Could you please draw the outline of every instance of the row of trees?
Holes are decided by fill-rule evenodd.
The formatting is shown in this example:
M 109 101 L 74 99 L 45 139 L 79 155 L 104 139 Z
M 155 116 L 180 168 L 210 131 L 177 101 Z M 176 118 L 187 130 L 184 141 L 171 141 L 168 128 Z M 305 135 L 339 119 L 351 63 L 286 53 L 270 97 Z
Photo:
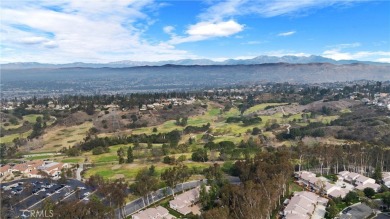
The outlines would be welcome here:
M 96 190 L 98 195 L 104 196 L 107 201 L 108 201 L 109 207 L 112 211 L 117 208 L 119 208 L 122 215 L 123 215 L 122 208 L 124 207 L 126 199 L 128 192 L 129 184 L 122 178 L 117 179 L 113 180 L 108 180 L 102 179 L 104 178 L 99 175 L 93 175 L 87 180 L 86 184 L 90 186 Z
M 133 150 L 131 146 L 129 146 L 127 150 L 127 153 L 126 153 L 124 148 L 122 147 L 120 147 L 117 151 L 118 158 L 119 162 L 119 164 L 128 163 L 132 163 L 134 160 Z M 127 159 L 125 161 L 125 157 L 126 155 Z
M 274 152 L 262 152 L 252 158 L 242 161 L 238 161 L 234 164 L 237 170 L 242 184 L 236 185 L 224 184 L 220 189 L 217 195 L 219 202 L 213 202 L 212 208 L 204 213 L 204 218 L 211 218 L 215 219 L 224 218 L 251 218 L 255 219 L 270 218 L 272 213 L 281 202 L 281 198 L 286 195 L 288 182 L 293 170 L 292 166 L 290 162 L 291 154 L 287 149 L 282 148 Z
M 228 117 L 226 121 L 228 123 L 237 123 L 242 122 L 244 126 L 248 126 L 250 125 L 257 124 L 261 123 L 262 119 L 260 117 L 256 116 L 252 117 L 245 116 L 242 116 L 238 117 Z
M 172 131 L 167 133 L 161 133 L 148 135 L 144 134 L 136 135 L 122 136 L 108 137 L 100 138 L 96 136 L 87 136 L 82 143 L 75 145 L 84 151 L 88 151 L 96 147 L 103 146 L 101 147 L 106 147 L 114 145 L 134 143 L 135 145 L 141 143 L 178 143 L 181 137 L 181 132 L 177 130 Z
M 136 195 L 140 195 L 143 199 L 144 206 L 145 205 L 150 203 L 149 194 L 154 191 L 160 187 L 166 186 L 170 187 L 172 193 L 174 196 L 174 190 L 173 190 L 178 183 L 182 183 L 187 181 L 190 177 L 192 173 L 190 169 L 184 165 L 181 164 L 168 168 L 163 171 L 159 177 L 153 165 L 149 168 L 145 168 L 139 171 L 135 179 L 135 183 L 131 185 L 131 189 Z
M 301 141 L 300 140 L 296 146 L 290 148 L 294 151 L 293 156 L 297 163 L 296 170 L 310 170 L 324 175 L 335 174 L 339 171 L 346 170 L 356 172 L 363 174 L 370 175 L 374 173 L 376 168 L 379 167 L 382 171 L 386 171 L 390 170 L 390 150 L 385 146 L 366 144 L 368 143 L 354 143 L 352 142 L 342 145 L 325 144 L 319 143 L 313 146 L 308 146 Z

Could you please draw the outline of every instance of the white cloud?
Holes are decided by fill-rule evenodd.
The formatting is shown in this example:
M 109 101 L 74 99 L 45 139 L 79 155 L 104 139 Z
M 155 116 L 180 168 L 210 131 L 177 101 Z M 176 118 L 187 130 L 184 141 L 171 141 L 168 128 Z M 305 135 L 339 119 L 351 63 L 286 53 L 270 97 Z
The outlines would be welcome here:
M 39 44 L 49 41 L 46 38 L 42 37 L 33 36 L 31 37 L 25 37 L 20 39 L 19 42 L 25 44 Z
M 210 29 L 214 24 L 217 28 L 227 20 L 231 21 L 234 17 L 251 14 L 257 14 L 264 17 L 271 17 L 296 13 L 309 10 L 308 9 L 325 7 L 333 5 L 342 5 L 363 0 L 302 0 L 298 1 L 282 0 L 269 0 L 265 1 L 251 0 L 226 0 L 215 3 L 215 2 L 211 0 L 212 5 L 203 12 L 197 16 L 200 20 L 197 24 L 191 25 L 187 31 L 187 36 L 172 37 L 172 39 L 168 42 L 175 44 L 198 41 L 207 39 L 211 37 L 219 37 L 222 35 L 210 33 Z M 237 33 L 243 30 L 243 25 L 234 21 L 236 29 L 232 30 L 229 34 L 221 36 L 229 36 L 235 33 Z M 206 29 L 201 31 L 209 34 L 210 35 L 200 34 L 191 34 L 193 28 L 198 28 L 198 26 Z M 297 33 L 294 31 L 289 31 L 291 32 L 282 33 L 278 36 L 287 36 Z
M 281 0 L 228 0 L 215 2 L 200 14 L 197 21 L 187 27 L 183 34 L 176 35 L 174 26 L 165 26 L 162 30 L 172 38 L 166 42 L 154 42 L 145 39 L 143 34 L 155 20 L 151 15 L 164 4 L 147 0 L 142 1 L 126 0 L 83 1 L 79 0 L 25 0 L 23 1 L 2 1 L 0 29 L 1 27 L 2 43 L 0 62 L 31 61 L 60 63 L 77 61 L 92 62 L 104 62 L 122 60 L 145 60 L 149 61 L 190 58 L 201 58 L 184 50 L 180 50 L 175 47 L 176 44 L 206 40 L 212 38 L 234 36 L 238 38 L 243 36 L 234 35 L 245 30 L 245 25 L 239 22 L 239 16 L 253 14 L 269 17 L 294 14 L 309 11 L 314 8 L 347 4 L 358 0 L 303 0 L 299 1 Z M 353 53 L 343 51 L 341 49 L 359 47 L 359 43 L 336 45 L 325 50 L 324 55 L 340 58 L 360 57 L 375 60 L 384 60 L 389 58 L 388 52 L 379 51 L 375 52 L 367 51 Z M 304 53 L 296 53 L 292 51 L 272 51 L 265 54 L 272 55 L 308 55 Z M 248 45 L 258 44 L 260 41 L 248 41 Z
M 355 43 L 347 43 L 339 44 L 328 46 L 329 47 L 334 49 L 338 49 L 339 50 L 349 48 L 353 48 L 361 46 L 361 43 L 357 42 L 353 42 Z
M 310 54 L 302 52 L 299 52 L 287 50 L 275 50 L 273 51 L 267 51 L 263 53 L 263 54 L 271 56 L 275 56 L 279 57 L 286 56 L 303 56 L 307 57 L 311 55 Z
M 278 36 L 290 36 L 296 33 L 296 31 L 290 31 L 288 32 L 283 32 L 276 35 Z
M 242 31 L 244 29 L 244 25 L 242 25 L 233 20 L 228 21 L 214 22 L 200 22 L 196 24 L 189 26 L 186 32 L 187 36 L 181 36 L 173 37 L 169 42 L 173 44 L 177 44 L 187 42 L 191 42 L 203 40 L 216 37 L 225 37 L 230 36 Z
M 266 43 L 266 41 L 248 41 L 240 44 L 247 45 L 256 45 Z
M 240 24 L 239 24 L 233 20 L 228 20 L 230 21 L 222 22 L 217 22 L 213 23 L 207 22 L 201 22 L 194 25 L 191 25 L 186 32 L 190 35 L 193 36 L 210 37 L 214 37 L 229 36 L 239 32 L 243 30 L 244 26 Z
M 243 12 L 239 9 L 249 1 L 247 0 L 226 0 L 213 5 L 210 7 L 204 12 L 199 15 L 200 20 L 218 21 L 222 20 L 225 18 L 234 16 L 243 13 Z
M 226 0 L 211 6 L 201 14 L 200 13 L 199 17 L 204 20 L 220 20 L 231 17 L 244 15 L 251 14 L 257 14 L 264 17 L 271 17 L 283 15 L 291 15 L 302 12 L 307 12 L 314 8 L 322 8 L 330 6 L 347 5 L 351 4 L 355 2 L 361 2 L 366 0 L 298 0 L 293 1 L 291 0 L 268 0 L 264 1 L 252 0 Z
M 54 41 L 46 41 L 48 42 L 44 42 L 43 45 L 44 46 L 47 48 L 54 48 L 58 47 L 58 44 Z
M 383 62 L 387 62 L 386 60 L 390 59 L 390 52 L 384 51 L 344 51 L 354 49 L 361 46 L 361 43 L 357 42 L 353 42 L 355 43 L 346 43 L 328 46 L 329 49 L 325 50 L 322 55 L 322 56 L 333 59 L 338 60 L 364 60 L 375 61 L 382 60 Z
M 382 51 L 368 51 L 348 52 L 342 52 L 341 50 L 337 49 L 330 49 L 332 50 L 327 50 L 323 52 L 322 56 L 329 58 L 331 58 L 337 60 L 352 60 L 356 59 L 375 60 L 374 57 L 383 57 L 381 58 L 377 58 L 384 60 L 390 58 L 390 52 Z
M 224 57 L 210 58 L 210 60 L 218 62 L 222 62 L 225 61 L 229 59 L 239 60 L 243 60 L 252 59 L 256 57 L 255 55 L 251 56 L 250 55 L 246 56 L 242 56 L 232 57 L 227 58 L 229 57 Z
M 390 63 L 390 57 L 388 58 L 381 58 L 374 60 L 378 62 L 383 62 Z
M 252 59 L 258 56 L 239 56 L 232 59 L 240 60 L 243 60 Z
M 173 26 L 165 26 L 163 29 L 164 32 L 171 35 L 175 29 L 175 27 Z
M 153 61 L 169 59 L 198 58 L 184 50 L 179 50 L 172 46 L 160 42 L 152 43 L 142 38 L 143 33 L 153 21 L 143 11 L 155 4 L 150 1 L 135 1 L 129 0 L 113 1 L 81 1 L 77 0 L 67 1 L 27 1 L 22 3 L 18 1 L 13 3 L 7 2 L 1 10 L 2 15 L 1 30 L 3 51 L 0 62 L 33 61 L 59 63 L 79 61 L 88 62 L 104 62 L 122 60 L 144 60 Z

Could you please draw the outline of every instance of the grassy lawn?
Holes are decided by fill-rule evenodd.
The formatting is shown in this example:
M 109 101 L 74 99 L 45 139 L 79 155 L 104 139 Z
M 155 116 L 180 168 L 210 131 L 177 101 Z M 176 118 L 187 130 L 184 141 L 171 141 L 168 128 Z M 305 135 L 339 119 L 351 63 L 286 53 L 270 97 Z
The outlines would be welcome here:
M 5 126 L 4 126 L 2 122 L 1 126 L 2 128 L 6 130 L 15 129 L 16 129 L 22 126 L 23 125 L 23 121 L 19 121 L 19 124 L 15 125 L 9 124 L 11 125 Z
M 14 129 L 18 128 L 22 126 L 24 121 L 27 121 L 32 124 L 36 123 L 36 118 L 40 116 L 42 117 L 44 115 L 38 114 L 32 114 L 24 116 L 23 115 L 23 120 L 18 122 L 20 123 L 17 125 L 12 125 L 4 127 L 2 124 L 2 127 L 8 130 L 10 129 Z M 5 136 L 0 138 L 0 142 L 3 143 L 9 143 L 13 141 L 14 139 L 18 137 L 25 138 L 31 134 L 32 130 L 30 130 L 26 132 L 21 134 L 14 134 Z M 50 125 L 56 120 L 52 119 L 46 124 L 48 125 Z
M 37 151 L 57 151 L 65 147 L 73 146 L 76 143 L 82 141 L 85 136 L 87 131 L 93 126 L 92 122 L 86 122 L 82 124 L 74 126 L 66 127 L 62 127 L 49 130 L 43 135 L 43 147 L 38 149 Z
M 218 116 L 219 115 L 221 110 L 218 108 L 212 108 L 208 110 L 208 115 L 211 116 Z
M 210 124 L 213 120 L 213 118 L 206 118 L 209 116 L 205 117 L 207 116 L 200 116 L 198 117 L 192 117 L 188 119 L 188 125 L 193 126 L 200 126 L 206 124 L 210 122 Z
M 27 121 L 32 124 L 35 123 L 36 123 L 36 121 L 37 117 L 41 116 L 42 118 L 42 115 L 40 114 L 32 114 L 24 116 L 23 115 L 23 120 L 26 121 Z
M 51 155 L 42 155 L 38 156 L 35 156 L 26 158 L 29 160 L 39 160 L 48 159 L 54 157 Z
M 346 108 L 344 109 L 343 109 L 339 112 L 344 113 L 351 113 L 352 111 L 350 109 Z
M 341 202 L 337 204 L 336 205 L 336 206 L 339 212 L 341 211 L 348 206 L 345 202 Z
M 240 114 L 239 110 L 237 108 L 233 108 L 231 109 L 227 112 L 224 112 L 222 116 L 226 118 L 228 117 L 239 116 Z
M 109 147 L 110 151 L 108 153 L 104 153 L 99 155 L 93 155 L 92 152 L 87 152 L 82 155 L 89 157 L 88 158 L 89 162 L 96 163 L 115 162 L 117 162 L 118 161 L 117 150 L 122 147 L 127 151 L 128 146 L 133 145 L 131 144 L 121 144 L 112 146 Z
M 289 193 L 292 194 L 295 192 L 303 191 L 303 188 L 294 182 L 292 181 L 290 181 L 289 186 Z
M 135 134 L 152 134 L 152 132 L 153 128 L 157 128 L 158 132 L 163 133 L 165 133 L 170 132 L 177 129 L 178 130 L 183 130 L 184 128 L 185 127 L 178 126 L 175 124 L 175 120 L 169 120 L 160 125 L 156 126 L 146 127 L 142 128 L 134 129 L 132 133 Z
M 61 161 L 61 162 L 66 163 L 80 163 L 85 159 L 81 158 L 67 158 L 62 160 Z
M 0 138 L 0 143 L 11 143 L 14 139 L 19 137 L 22 138 L 26 138 L 31 134 L 32 130 L 29 131 L 21 134 L 17 134 L 7 135 L 5 136 Z
M 92 175 L 97 174 L 107 179 L 112 179 L 118 177 L 124 177 L 128 180 L 133 180 L 136 176 L 139 171 L 144 168 L 149 168 L 152 163 L 148 164 L 140 163 L 137 159 L 134 163 L 130 164 L 117 164 L 117 162 L 114 164 L 108 164 L 106 163 L 102 165 L 98 165 L 86 171 L 85 176 L 83 177 L 87 178 Z M 173 166 L 161 163 L 153 163 L 156 167 L 157 174 L 161 174 L 161 172 L 167 168 L 171 167 Z M 205 168 L 211 165 L 210 164 L 198 163 L 184 163 L 190 168 Z
M 241 141 L 242 139 L 243 141 L 243 137 L 238 137 L 230 135 L 224 135 L 222 136 L 216 136 L 214 140 L 215 143 L 218 143 L 224 141 L 231 141 L 235 143 L 240 143 Z
M 204 125 L 208 123 L 210 123 L 210 124 L 218 118 L 218 114 L 219 115 L 221 110 L 219 108 L 213 107 L 209 105 L 207 112 L 203 115 L 199 115 L 191 117 L 188 120 L 188 125 L 195 126 L 199 126 Z
M 118 157 L 117 155 L 113 155 L 107 154 L 109 155 L 105 154 L 107 155 L 101 156 L 93 160 L 94 162 L 98 163 L 111 162 L 118 161 Z
M 207 111 L 204 115 L 200 115 L 194 116 L 188 118 L 188 125 L 195 126 L 199 126 L 204 125 L 208 123 L 212 123 L 218 116 L 220 112 L 220 109 L 218 108 L 213 107 L 209 106 Z M 135 134 L 152 134 L 152 132 L 153 128 L 157 128 L 158 132 L 161 133 L 165 133 L 170 132 L 174 130 L 179 130 L 179 131 L 184 129 L 184 127 L 176 125 L 174 120 L 169 120 L 160 125 L 156 126 L 146 127 L 142 128 L 134 129 L 132 133 Z
M 297 120 L 302 119 L 302 113 L 299 113 L 292 115 L 288 117 L 289 122 L 290 121 L 293 121 L 295 118 Z
M 135 178 L 137 174 L 142 168 L 146 168 L 150 166 L 149 165 L 137 164 L 125 164 L 121 165 L 117 164 L 104 164 L 106 165 L 97 166 L 88 170 L 85 175 L 86 179 L 87 178 L 92 175 L 97 174 L 101 176 L 106 179 L 115 178 L 115 176 L 122 177 L 122 176 L 126 178 L 131 180 Z M 164 167 L 158 166 L 160 167 L 156 167 L 156 171 L 160 174 L 163 168 Z
M 331 123 L 330 122 L 335 120 L 339 118 L 339 116 L 318 116 L 315 120 L 319 122 L 321 122 L 325 124 Z

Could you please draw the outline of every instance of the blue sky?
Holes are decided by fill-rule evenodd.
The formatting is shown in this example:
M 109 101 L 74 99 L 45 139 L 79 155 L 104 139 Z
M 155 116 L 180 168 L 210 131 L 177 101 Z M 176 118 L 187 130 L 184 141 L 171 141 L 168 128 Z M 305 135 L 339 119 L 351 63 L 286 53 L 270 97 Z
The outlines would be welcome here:
M 124 60 L 149 61 L 206 58 L 216 60 L 252 58 L 261 55 L 272 55 L 276 56 L 291 55 L 305 56 L 312 55 L 319 55 L 338 60 L 349 59 L 390 62 L 390 1 L 338 0 L 229 0 L 222 1 L 210 0 L 201 1 L 102 0 L 5 0 L 1 2 L 1 63 L 20 62 L 64 63 L 75 62 L 107 62 Z

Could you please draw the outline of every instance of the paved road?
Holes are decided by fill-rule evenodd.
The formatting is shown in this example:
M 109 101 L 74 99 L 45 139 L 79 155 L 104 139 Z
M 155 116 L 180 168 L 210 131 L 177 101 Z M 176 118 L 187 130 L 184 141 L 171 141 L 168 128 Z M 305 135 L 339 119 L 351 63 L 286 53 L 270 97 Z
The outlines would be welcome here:
M 79 164 L 79 167 L 76 172 L 76 179 L 80 181 L 82 181 L 81 173 L 83 170 L 83 163 Z
M 378 214 L 375 218 L 376 219 L 390 219 L 390 216 L 384 213 L 382 213 Z
M 148 202 L 146 197 L 145 200 L 145 205 L 143 199 L 139 198 L 129 203 L 123 208 L 123 212 L 124 216 L 128 216 L 152 204 L 157 202 L 170 195 L 172 195 L 172 189 L 168 188 L 163 188 L 151 193 L 148 195 L 149 203 Z M 204 179 L 202 183 L 202 181 L 196 181 L 186 182 L 182 184 L 177 184 L 173 191 L 175 192 L 175 193 L 194 188 L 206 182 Z M 118 219 L 122 219 L 123 218 L 120 213 L 119 209 L 116 209 L 115 214 Z

